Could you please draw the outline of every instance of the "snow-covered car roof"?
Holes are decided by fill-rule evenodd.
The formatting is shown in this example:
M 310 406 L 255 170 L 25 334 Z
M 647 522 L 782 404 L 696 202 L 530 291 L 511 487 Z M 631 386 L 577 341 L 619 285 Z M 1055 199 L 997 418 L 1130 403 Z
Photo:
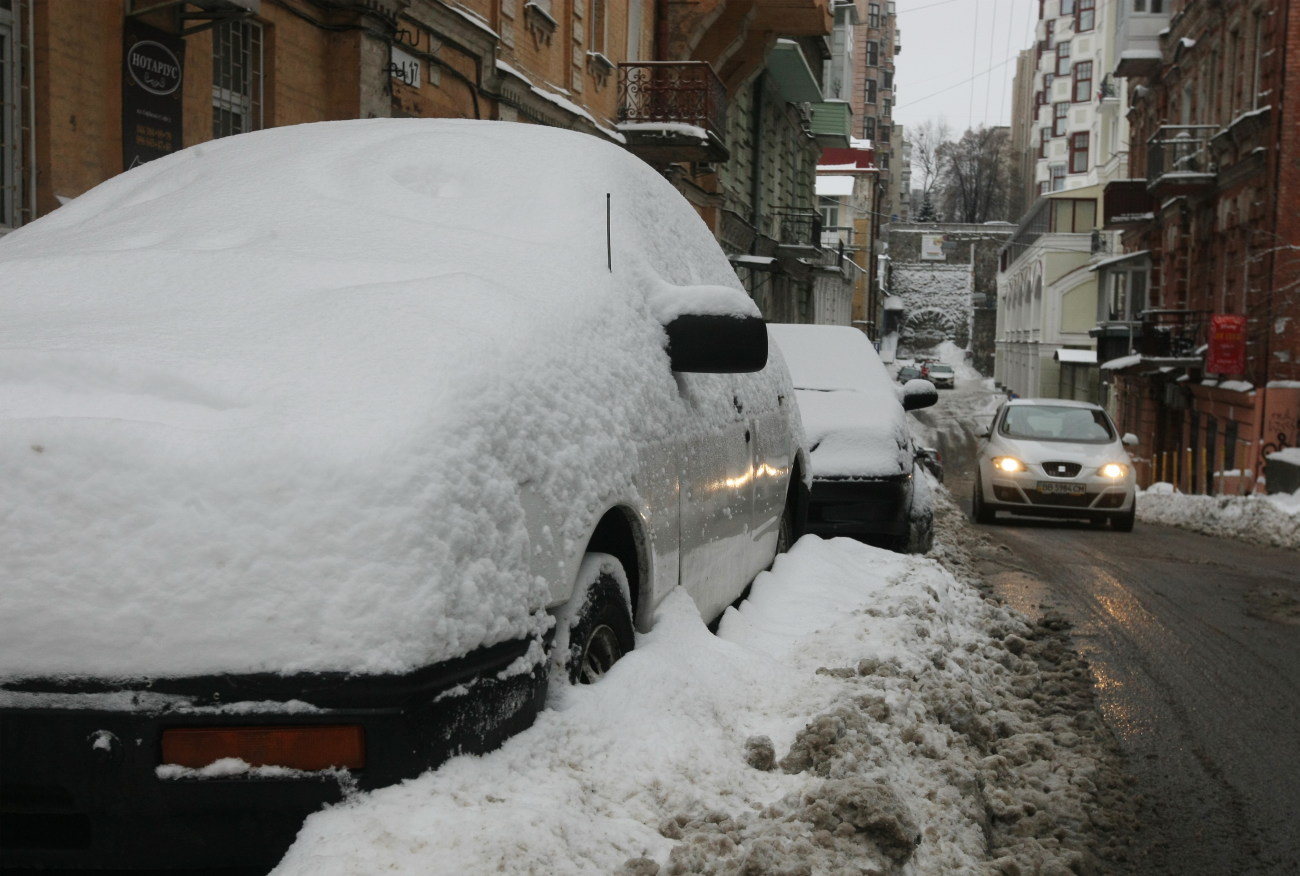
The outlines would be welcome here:
M 868 338 L 860 330 L 842 326 L 789 324 L 771 324 L 768 330 L 781 350 L 798 394 L 799 408 L 811 452 L 810 458 L 813 476 L 894 476 L 911 471 L 907 420 L 894 381 Z
M 530 574 L 518 485 L 555 507 L 592 508 L 623 481 L 639 437 L 693 425 L 673 420 L 673 383 L 645 376 L 667 365 L 662 324 L 681 311 L 758 314 L 696 212 L 657 174 L 626 151 L 591 136 L 523 124 L 409 119 L 322 123 L 273 129 L 201 144 L 122 174 L 0 241 L 0 481 L 0 556 L 6 584 L 0 591 L 0 677 L 39 674 L 118 676 L 268 671 L 401 671 L 534 632 L 544 623 L 545 582 Z M 585 533 L 550 530 L 545 535 L 564 545 Z

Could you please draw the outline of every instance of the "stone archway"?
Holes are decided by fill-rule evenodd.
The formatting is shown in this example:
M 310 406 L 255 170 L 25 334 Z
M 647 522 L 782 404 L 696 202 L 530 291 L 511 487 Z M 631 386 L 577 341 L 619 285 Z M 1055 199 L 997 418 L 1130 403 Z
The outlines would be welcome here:
M 908 313 L 900 333 L 900 339 L 911 350 L 926 350 L 937 346 L 944 341 L 952 341 L 963 347 L 967 342 L 964 322 L 959 324 L 950 313 L 941 309 L 930 307 Z

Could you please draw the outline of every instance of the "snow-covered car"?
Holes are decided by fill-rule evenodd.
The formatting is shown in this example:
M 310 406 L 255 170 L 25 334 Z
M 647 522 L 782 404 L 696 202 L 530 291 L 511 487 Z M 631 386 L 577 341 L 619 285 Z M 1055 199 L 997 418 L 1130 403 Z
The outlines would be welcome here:
M 540 126 L 454 120 L 379 119 L 277 128 L 202 144 L 128 171 L 0 241 L 0 574 L 0 735 L 7 866 L 81 868 L 269 866 L 288 847 L 306 814 L 352 791 L 396 783 L 461 752 L 486 751 L 530 724 L 545 702 L 548 679 L 591 681 L 633 646 L 669 593 L 681 587 L 709 620 L 719 616 L 795 536 L 807 461 L 790 378 L 752 301 L 696 211 L 651 167 L 597 137 Z
M 922 367 L 921 377 L 928 380 L 937 388 L 946 388 L 951 389 L 955 387 L 955 369 L 949 364 L 938 362 L 932 362 Z
M 935 404 L 938 392 L 927 381 L 915 379 L 897 388 L 871 342 L 861 331 L 847 326 L 776 324 L 767 326 L 790 370 L 809 447 L 812 477 L 806 531 L 819 535 L 852 537 L 900 551 L 926 552 L 933 540 L 933 501 L 910 431 L 906 412 Z
M 1014 399 L 1000 406 L 978 451 L 972 510 L 977 523 L 994 523 L 998 510 L 1026 516 L 1088 519 L 1099 526 L 1107 521 L 1118 531 L 1131 532 L 1135 523 L 1136 485 L 1134 466 L 1121 438 L 1106 411 L 1093 403 L 1056 399 Z

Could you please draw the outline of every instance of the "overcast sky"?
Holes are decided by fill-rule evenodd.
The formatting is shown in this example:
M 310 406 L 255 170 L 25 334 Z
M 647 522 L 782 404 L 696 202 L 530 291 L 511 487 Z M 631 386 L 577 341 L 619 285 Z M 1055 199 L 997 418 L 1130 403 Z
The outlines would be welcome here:
M 931 120 L 946 119 L 955 140 L 968 128 L 980 125 L 1008 125 L 1017 53 L 1032 44 L 1039 0 L 897 0 L 897 19 L 901 34 L 901 51 L 896 57 L 896 103 L 893 115 L 894 121 L 910 127 Z

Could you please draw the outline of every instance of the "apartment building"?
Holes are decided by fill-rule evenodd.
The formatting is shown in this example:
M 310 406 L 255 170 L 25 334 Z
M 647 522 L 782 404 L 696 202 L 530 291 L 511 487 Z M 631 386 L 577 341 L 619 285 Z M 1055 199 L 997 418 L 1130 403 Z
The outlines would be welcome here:
M 1119 246 L 1117 236 L 1101 232 L 1100 206 L 1103 187 L 1111 180 L 1128 178 L 1126 94 L 1115 81 L 1116 36 L 1115 25 L 1118 4 L 1138 0 L 1041 0 L 1035 44 L 1019 63 L 1014 93 L 1033 97 L 1015 102 L 1021 116 L 1013 122 L 1014 137 L 1021 142 L 1022 173 L 1031 182 L 1025 191 L 1034 198 L 1002 253 L 998 282 L 997 338 L 994 371 L 997 382 L 1022 395 L 1094 399 L 1099 393 L 1092 329 L 1096 320 L 1098 279 L 1092 263 Z
M 729 253 L 767 258 L 762 270 L 737 270 L 773 318 L 796 321 L 808 315 L 814 270 L 824 258 L 816 225 L 815 169 L 822 147 L 847 145 L 851 132 L 848 103 L 824 98 L 824 66 L 830 55 L 832 0 L 701 0 L 687 4 L 657 0 L 53 0 L 0 0 L 0 232 L 32 220 L 131 166 L 206 140 L 274 126 L 337 119 L 399 116 L 472 118 L 546 124 L 581 131 L 622 145 L 660 170 L 696 207 Z
M 1095 333 L 1109 402 L 1123 428 L 1142 439 L 1137 457 L 1141 482 L 1167 481 L 1190 493 L 1243 492 L 1259 488 L 1270 452 L 1300 445 L 1300 149 L 1300 6 L 1293 0 L 1239 0 L 1230 4 L 1197 0 L 1123 0 L 1117 20 L 1116 74 L 1127 78 L 1131 105 L 1133 180 L 1114 180 L 1106 186 L 1101 221 L 1123 246 L 1096 267 L 1101 293 Z

